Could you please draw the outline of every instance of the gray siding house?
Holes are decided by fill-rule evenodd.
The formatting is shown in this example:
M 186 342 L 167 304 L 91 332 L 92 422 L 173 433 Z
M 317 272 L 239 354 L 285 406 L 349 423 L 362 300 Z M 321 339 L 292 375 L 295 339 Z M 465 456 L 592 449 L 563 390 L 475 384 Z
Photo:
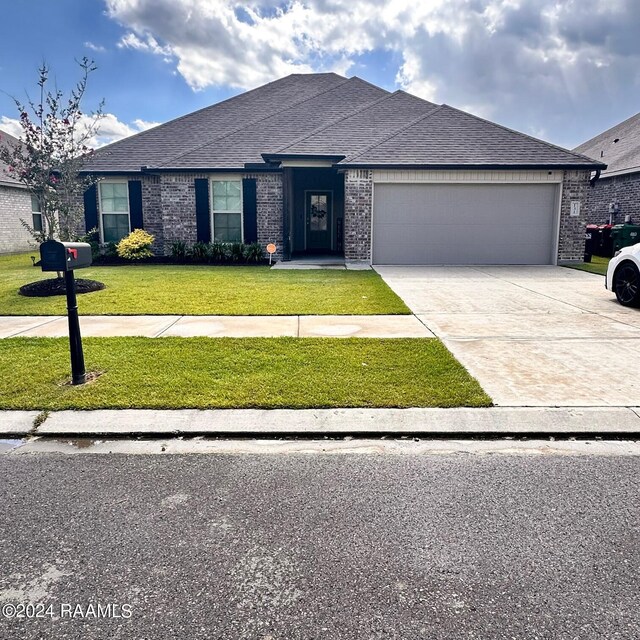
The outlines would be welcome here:
M 36 228 L 41 228 L 42 219 L 36 199 L 32 199 L 24 186 L 11 176 L 8 166 L 0 161 L 0 254 L 26 251 L 35 248 L 35 241 L 21 223 L 21 219 Z M 7 145 L 20 144 L 17 139 L 0 130 L 0 144 Z
M 143 227 L 156 237 L 156 252 L 169 253 L 173 242 L 213 241 L 275 243 L 278 257 L 285 260 L 311 254 L 330 254 L 375 264 L 549 264 L 582 259 L 584 247 L 585 204 L 591 172 L 605 168 L 606 164 L 508 129 L 446 105 L 436 105 L 402 91 L 389 92 L 354 76 L 348 79 L 332 73 L 291 75 L 98 150 L 85 168 L 101 180 L 85 194 L 86 228 L 99 228 L 102 242 L 116 241 L 131 229 Z
M 588 193 L 587 208 L 587 222 L 592 223 L 607 223 L 611 218 L 614 223 L 622 223 L 628 214 L 636 224 L 640 224 L 640 113 L 600 134 L 576 148 L 575 152 L 587 155 L 607 164 L 606 170 L 602 171 L 600 176 Z

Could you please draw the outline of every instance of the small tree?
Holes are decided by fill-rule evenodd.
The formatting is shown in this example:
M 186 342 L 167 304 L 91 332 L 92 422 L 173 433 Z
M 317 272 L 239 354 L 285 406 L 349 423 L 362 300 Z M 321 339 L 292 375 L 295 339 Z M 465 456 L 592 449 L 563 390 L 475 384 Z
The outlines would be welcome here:
M 81 78 L 66 99 L 61 89 L 49 89 L 49 67 L 44 63 L 39 69 L 39 100 L 35 102 L 29 98 L 26 105 L 14 97 L 22 130 L 21 145 L 3 145 L 0 149 L 0 159 L 9 166 L 7 173 L 23 184 L 31 194 L 38 199 L 43 221 L 43 232 L 38 232 L 26 221 L 20 220 L 37 242 L 41 242 L 47 239 L 66 241 L 77 239 L 78 230 L 82 228 L 83 211 L 82 198 L 84 191 L 95 182 L 95 178 L 80 175 L 85 160 L 93 152 L 87 144 L 98 131 L 104 102 L 100 103 L 96 111 L 85 114 L 80 107 L 86 92 L 88 77 L 97 68 L 92 60 L 84 57 L 78 63 L 81 70 Z

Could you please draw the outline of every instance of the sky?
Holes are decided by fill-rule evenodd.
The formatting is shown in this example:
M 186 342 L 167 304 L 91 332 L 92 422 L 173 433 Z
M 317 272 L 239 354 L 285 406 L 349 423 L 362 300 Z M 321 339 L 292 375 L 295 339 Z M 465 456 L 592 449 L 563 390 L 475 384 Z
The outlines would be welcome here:
M 333 71 L 349 77 L 355 75 L 389 90 L 402 89 L 434 102 L 448 104 L 570 149 L 640 111 L 640 2 L 636 0 L 312 0 L 234 2 L 226 0 L 5 0 L 0 3 L 0 129 L 18 134 L 14 98 L 35 97 L 38 67 L 45 61 L 59 88 L 67 92 L 80 77 L 76 60 L 88 55 L 99 68 L 91 75 L 84 110 L 95 109 L 104 98 L 106 115 L 94 147 L 111 142 L 291 73 Z

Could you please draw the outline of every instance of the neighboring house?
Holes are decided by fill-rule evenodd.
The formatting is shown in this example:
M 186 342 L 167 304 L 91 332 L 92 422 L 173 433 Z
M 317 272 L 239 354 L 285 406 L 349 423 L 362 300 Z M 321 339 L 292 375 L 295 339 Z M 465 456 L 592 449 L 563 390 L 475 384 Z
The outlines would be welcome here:
M 24 227 L 20 221 L 23 220 L 37 229 L 42 229 L 42 220 L 37 199 L 31 197 L 27 190 L 19 181 L 12 177 L 8 166 L 0 161 L 0 253 L 10 253 L 24 251 L 35 248 L 36 243 L 31 235 Z M 17 139 L 0 130 L 0 145 L 13 145 L 20 144 Z
M 86 169 L 102 180 L 85 194 L 86 227 L 98 227 L 103 241 L 116 241 L 133 228 L 142 227 L 156 236 L 156 250 L 169 253 L 173 242 L 219 241 L 274 242 L 282 259 L 308 254 L 336 254 L 349 260 L 388 264 L 549 264 L 582 259 L 584 250 L 584 202 L 591 172 L 606 167 L 603 163 L 507 129 L 446 105 L 436 105 L 401 91 L 390 92 L 355 77 L 348 79 L 332 73 L 289 76 L 97 150 Z
M 630 118 L 584 143 L 574 150 L 579 153 L 584 154 L 607 164 L 606 170 L 602 171 L 598 180 L 594 181 L 587 203 L 587 221 L 591 223 L 605 223 L 611 219 L 614 223 L 623 222 L 628 214 L 633 222 L 640 224 L 640 113 Z

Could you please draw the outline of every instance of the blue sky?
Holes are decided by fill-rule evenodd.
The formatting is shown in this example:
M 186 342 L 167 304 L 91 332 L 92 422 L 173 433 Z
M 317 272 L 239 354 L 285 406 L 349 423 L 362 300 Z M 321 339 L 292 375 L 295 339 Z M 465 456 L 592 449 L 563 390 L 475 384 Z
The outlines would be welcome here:
M 0 127 L 12 132 L 16 110 L 7 94 L 23 98 L 27 89 L 34 91 L 38 65 L 46 59 L 61 88 L 67 89 L 79 78 L 74 59 L 89 55 L 99 67 L 92 76 L 86 107 L 93 107 L 104 97 L 109 118 L 104 121 L 102 143 L 170 119 L 292 72 L 335 71 L 348 76 L 356 75 L 388 89 L 402 88 L 438 103 L 444 102 L 563 146 L 573 147 L 640 110 L 640 4 L 635 0 L 563 0 L 393 0 L 295 0 L 286 3 L 261 0 L 240 3 L 227 0 L 26 0 L 3 3 L 0 35 Z

